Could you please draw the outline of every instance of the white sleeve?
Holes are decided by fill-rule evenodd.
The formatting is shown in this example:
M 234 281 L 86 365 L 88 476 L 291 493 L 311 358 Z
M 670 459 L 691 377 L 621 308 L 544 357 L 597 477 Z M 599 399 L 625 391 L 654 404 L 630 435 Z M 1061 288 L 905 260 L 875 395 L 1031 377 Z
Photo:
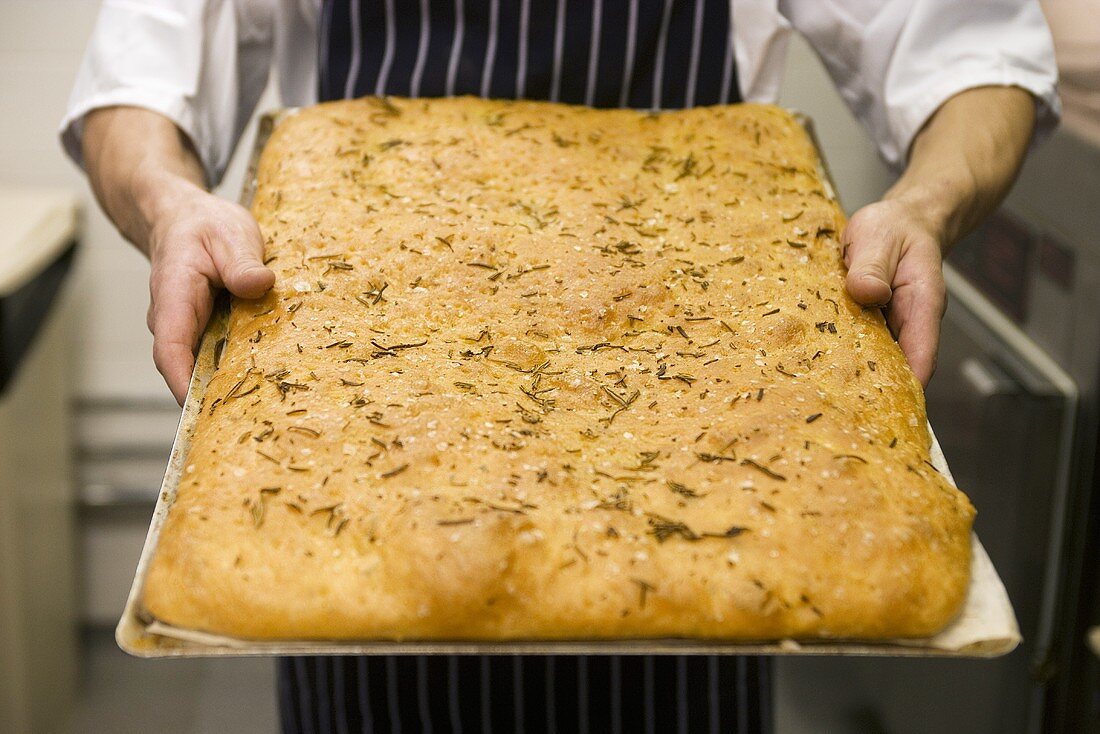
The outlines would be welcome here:
M 218 184 L 244 128 L 267 83 L 271 62 L 273 7 L 271 0 L 105 0 L 85 52 L 60 130 L 62 145 L 70 157 L 82 167 L 81 141 L 85 114 L 100 107 L 125 105 L 146 108 L 168 117 L 189 137 L 202 161 L 208 185 Z
M 1058 122 L 1060 107 L 1056 92 L 1057 71 L 1050 33 L 1037 0 L 779 0 L 780 12 L 808 39 L 826 66 L 850 108 L 869 131 L 884 158 L 894 166 L 904 163 L 912 140 L 932 114 L 950 97 L 967 89 L 982 86 L 1017 86 L 1031 93 L 1038 102 L 1038 137 L 1047 134 Z

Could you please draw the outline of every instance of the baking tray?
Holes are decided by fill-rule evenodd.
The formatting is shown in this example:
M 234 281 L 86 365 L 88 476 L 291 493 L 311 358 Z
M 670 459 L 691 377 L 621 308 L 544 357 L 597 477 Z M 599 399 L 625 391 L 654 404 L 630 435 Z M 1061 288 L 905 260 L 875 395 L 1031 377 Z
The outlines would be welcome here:
M 934 637 L 879 641 L 837 640 L 779 640 L 752 642 L 686 639 L 491 641 L 286 640 L 268 641 L 233 638 L 173 627 L 151 617 L 141 606 L 143 587 L 162 527 L 174 501 L 207 384 L 214 373 L 228 325 L 228 299 L 221 298 L 203 336 L 171 455 L 125 609 L 116 630 L 116 641 L 123 650 L 137 657 L 418 654 L 686 654 L 827 655 L 978 658 L 1003 656 L 1015 648 L 1021 640 L 1016 618 L 1003 584 L 976 535 L 972 534 L 972 576 L 966 599 L 958 618 Z M 255 192 L 259 155 L 277 124 L 296 109 L 282 109 L 262 115 L 257 133 L 240 201 L 248 207 Z M 809 118 L 794 112 L 819 150 L 820 174 L 830 198 L 837 198 Z M 940 447 L 933 432 L 932 464 L 954 484 Z

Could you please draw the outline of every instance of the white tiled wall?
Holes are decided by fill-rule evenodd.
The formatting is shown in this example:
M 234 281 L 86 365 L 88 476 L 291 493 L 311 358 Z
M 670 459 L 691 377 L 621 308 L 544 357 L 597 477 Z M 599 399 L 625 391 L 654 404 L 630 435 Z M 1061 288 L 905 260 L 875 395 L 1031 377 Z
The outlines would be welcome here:
M 57 142 L 56 131 L 85 42 L 95 20 L 99 0 L 0 0 L 0 183 L 65 185 L 80 191 L 87 204 L 84 246 L 71 283 L 75 305 L 75 394 L 88 398 L 170 398 L 151 362 L 151 339 L 145 327 L 147 263 L 117 235 L 97 208 L 83 179 L 63 156 Z M 875 198 L 889 180 L 873 149 L 839 100 L 822 69 L 803 43 L 794 43 L 782 102 L 812 114 L 844 203 L 851 209 Z M 242 167 L 240 157 L 222 189 L 233 197 L 238 189 Z
M 9 184 L 67 185 L 81 192 L 87 203 L 83 248 L 71 282 L 76 362 L 72 370 L 77 394 L 102 396 L 159 395 L 163 394 L 147 356 L 152 345 L 143 324 L 146 302 L 143 259 L 123 242 L 96 208 L 83 179 L 61 154 L 55 134 L 83 46 L 93 24 L 98 3 L 92 0 L 3 0 L 0 4 L 0 180 Z

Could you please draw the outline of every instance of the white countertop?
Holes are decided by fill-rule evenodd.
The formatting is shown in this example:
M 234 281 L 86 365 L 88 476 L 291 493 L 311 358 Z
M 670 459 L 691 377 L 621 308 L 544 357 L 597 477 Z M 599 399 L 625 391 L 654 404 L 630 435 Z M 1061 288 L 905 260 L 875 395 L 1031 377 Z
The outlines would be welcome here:
M 77 231 L 79 207 L 75 192 L 62 188 L 0 186 L 0 297 L 8 296 L 47 267 L 71 242 Z

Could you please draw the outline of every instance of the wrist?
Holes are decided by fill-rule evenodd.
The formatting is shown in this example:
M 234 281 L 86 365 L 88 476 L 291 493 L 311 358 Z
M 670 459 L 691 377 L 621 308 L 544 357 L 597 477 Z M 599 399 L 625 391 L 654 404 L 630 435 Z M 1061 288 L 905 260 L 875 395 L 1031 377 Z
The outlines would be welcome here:
M 150 161 L 135 166 L 130 183 L 130 196 L 135 205 L 138 216 L 133 233 L 126 233 L 147 255 L 152 256 L 156 241 L 155 234 L 158 228 L 180 213 L 194 196 L 206 191 L 186 177 L 169 170 L 159 163 Z
M 906 207 L 913 217 L 919 220 L 940 245 L 941 250 L 945 252 L 964 234 L 969 213 L 976 207 L 978 197 L 975 185 L 970 177 L 962 175 L 951 176 L 947 175 L 915 182 L 906 181 L 904 177 L 883 196 L 884 200 L 894 201 Z

